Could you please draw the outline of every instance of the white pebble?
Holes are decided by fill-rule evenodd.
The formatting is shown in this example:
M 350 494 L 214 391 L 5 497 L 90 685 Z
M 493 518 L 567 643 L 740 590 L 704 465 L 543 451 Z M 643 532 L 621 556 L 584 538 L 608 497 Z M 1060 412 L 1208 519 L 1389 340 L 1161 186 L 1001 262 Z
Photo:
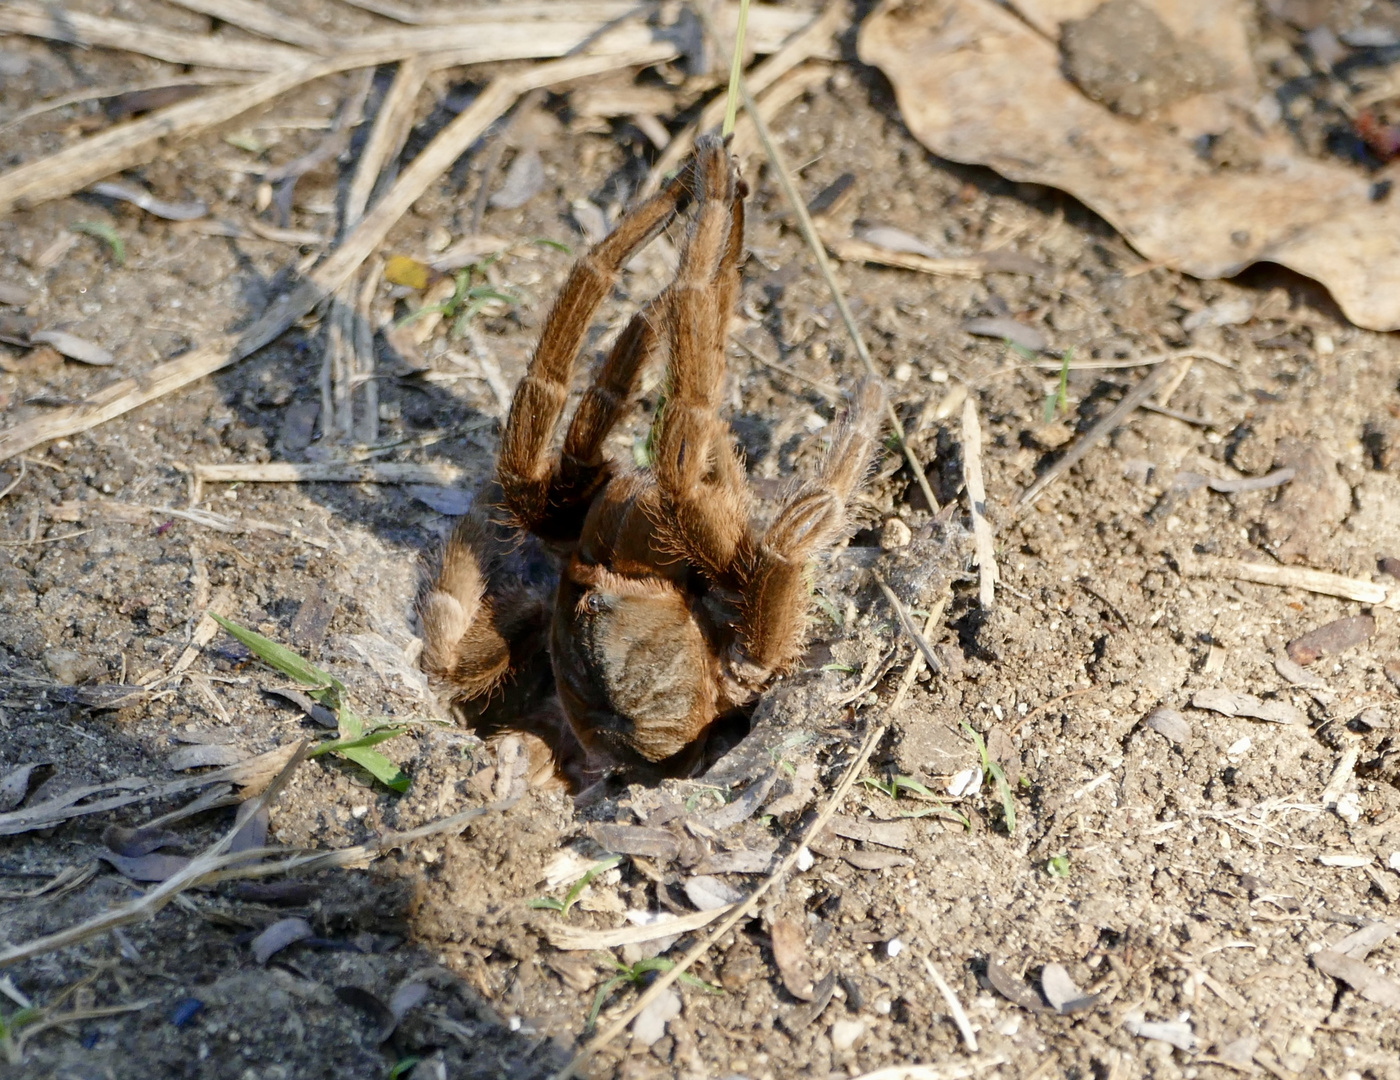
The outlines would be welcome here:
M 796 866 L 799 871 L 804 872 L 811 869 L 815 862 L 815 858 L 809 849 L 805 845 L 798 850 L 796 861 Z
M 831 1040 L 834 1051 L 845 1051 L 851 1049 L 865 1031 L 865 1025 L 863 1021 L 859 1020 L 842 1019 L 835 1022 L 831 1030 Z
M 886 946 L 887 955 L 892 958 L 898 956 L 904 949 L 904 944 L 899 938 L 894 938 L 889 941 Z

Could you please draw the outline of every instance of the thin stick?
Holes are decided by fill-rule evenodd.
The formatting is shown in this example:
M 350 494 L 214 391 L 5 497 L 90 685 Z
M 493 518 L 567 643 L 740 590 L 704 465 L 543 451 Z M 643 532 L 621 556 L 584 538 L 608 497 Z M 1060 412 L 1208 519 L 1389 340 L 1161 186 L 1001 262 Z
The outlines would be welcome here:
M 709 935 L 690 949 L 673 967 L 659 976 L 637 1001 L 602 1032 L 594 1037 L 564 1068 L 554 1075 L 553 1080 L 569 1080 L 601 1050 L 626 1028 L 632 1020 L 654 1001 L 715 944 L 751 913 L 763 897 L 791 871 L 801 852 L 825 827 L 848 794 L 875 748 L 888 730 L 888 723 L 882 723 L 871 728 L 826 805 L 817 817 L 803 832 L 799 840 L 768 877 L 731 911 Z
M 376 183 L 388 164 L 399 155 L 412 127 L 413 108 L 430 70 L 425 58 L 414 56 L 401 62 L 381 104 L 361 153 L 346 199 L 344 227 L 347 231 L 360 221 L 368 205 Z
M 190 34 L 166 30 L 154 25 L 91 15 L 76 11 L 69 4 L 46 11 L 46 6 L 21 0 L 0 4 L 0 30 L 79 45 L 100 46 L 133 52 L 174 63 L 240 70 L 276 72 L 296 67 L 312 58 L 305 50 L 259 41 L 236 40 L 220 36 Z
M 27 463 L 25 459 L 21 457 L 19 471 L 15 479 L 8 484 L 3 490 L 0 490 L 0 500 L 2 500 L 13 492 L 24 479 L 27 473 Z
M 979 603 L 983 610 L 992 610 L 995 598 L 995 586 L 999 579 L 992 528 L 986 514 L 986 496 L 982 466 L 982 437 L 975 399 L 970 394 L 963 403 L 962 422 L 964 482 L 967 490 L 975 541 L 975 556 L 979 570 Z
M 902 678 L 894 696 L 890 702 L 887 710 L 891 715 L 898 710 L 926 664 L 926 655 L 918 637 L 914 637 L 915 643 L 918 647 Z M 925 645 L 941 620 L 948 601 L 948 594 L 944 593 L 926 619 L 922 632 L 922 640 Z
M 1221 559 L 1205 561 L 1196 566 L 1183 567 L 1191 576 L 1212 576 L 1275 586 L 1297 588 L 1314 593 L 1342 598 L 1368 604 L 1392 606 L 1400 599 L 1400 586 L 1388 591 L 1383 585 L 1364 580 L 1301 567 Z
M 861 360 L 869 376 L 883 383 L 844 295 L 836 280 L 826 253 L 804 202 L 797 191 L 790 171 L 741 73 L 738 83 L 747 114 L 752 120 L 781 187 L 798 222 L 801 231 L 816 261 Z M 908 443 L 903 426 L 892 403 L 886 395 L 887 419 L 931 512 L 936 513 L 939 508 L 921 464 Z M 722 41 L 704 4 L 696 4 L 694 8 L 715 41 Z
M 877 575 L 876 581 L 896 615 L 901 626 L 916 646 L 919 653 L 932 672 L 939 674 L 942 670 L 942 665 L 926 638 L 915 625 L 905 606 L 887 583 Z M 935 613 L 941 615 L 941 606 Z
M 923 964 L 927 972 L 947 1004 L 956 1025 L 970 1052 L 977 1053 L 979 1049 L 976 1037 L 967 1014 L 951 988 L 936 967 L 928 957 L 922 957 Z
M 37 103 L 13 115 L 0 124 L 0 135 L 38 115 L 81 102 L 109 99 L 147 91 L 194 85 L 225 85 L 231 83 L 246 83 L 258 78 L 253 73 L 230 71 L 213 71 L 209 72 L 189 72 L 183 75 L 116 86 L 86 88 Z
M 1095 445 L 1119 426 L 1141 403 L 1149 398 L 1163 382 L 1172 376 L 1180 364 L 1189 363 L 1189 359 L 1178 359 L 1175 363 L 1158 366 L 1142 379 L 1119 403 L 1111 412 L 1085 433 L 1071 450 L 1060 458 L 1038 479 L 1023 492 L 1016 504 L 1016 511 L 1018 515 L 1030 507 L 1051 484 L 1086 456 Z
M 271 39 L 325 54 L 331 53 L 337 45 L 335 38 L 315 27 L 252 0 L 170 0 L 178 6 L 212 16 L 222 21 Z
M 740 98 L 739 87 L 744 65 L 743 54 L 749 11 L 749 0 L 740 0 L 739 18 L 732 55 L 730 76 L 726 97 L 726 109 L 720 136 L 727 139 L 734 131 Z
M 403 463 L 273 462 L 268 463 L 194 464 L 193 473 L 200 482 L 223 483 L 250 482 L 273 483 L 328 482 L 337 483 L 426 484 L 449 485 L 459 482 L 463 471 L 454 466 L 439 463 L 427 464 Z

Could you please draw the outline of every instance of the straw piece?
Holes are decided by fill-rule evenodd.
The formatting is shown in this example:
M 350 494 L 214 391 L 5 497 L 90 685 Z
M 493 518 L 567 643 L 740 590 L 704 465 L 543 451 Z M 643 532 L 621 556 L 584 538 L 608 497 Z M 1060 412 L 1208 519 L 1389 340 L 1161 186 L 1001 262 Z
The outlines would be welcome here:
M 0 124 L 0 135 L 36 116 L 82 102 L 109 99 L 148 91 L 180 86 L 243 84 L 254 80 L 259 76 L 249 72 L 226 71 L 197 72 L 193 71 L 181 75 L 115 86 L 82 88 L 71 93 L 39 102 L 17 113 Z
M 1361 579 L 1300 567 L 1232 560 L 1202 560 L 1199 565 L 1187 568 L 1190 573 L 1284 587 L 1298 588 L 1311 592 L 1355 601 L 1367 604 L 1392 606 L 1395 601 L 1400 599 L 1400 587 L 1394 589 L 1395 596 L 1387 602 L 1389 592 L 1385 586 Z
M 0 30 L 29 35 L 76 45 L 109 47 L 137 53 L 174 63 L 253 71 L 282 71 L 305 62 L 310 57 L 305 51 L 275 44 L 234 40 L 215 35 L 196 35 L 166 30 L 148 23 L 142 24 L 76 12 L 67 6 L 53 9 L 23 0 L 0 3 Z
M 831 75 L 831 66 L 821 61 L 805 64 L 787 73 L 775 83 L 758 102 L 758 107 L 765 121 L 772 122 L 784 108 L 825 84 Z M 731 146 L 732 153 L 741 160 L 761 151 L 762 143 L 751 117 L 745 112 L 738 121 Z
M 994 606 L 995 586 L 999 579 L 992 528 L 986 515 L 986 496 L 982 466 L 982 438 L 975 400 L 969 395 L 964 404 L 962 416 L 963 462 L 965 482 L 973 525 L 976 561 L 979 569 L 979 604 L 986 611 Z
M 346 197 L 345 210 L 345 227 L 347 231 L 359 222 L 367 207 L 376 183 L 388 163 L 399 156 L 412 126 L 414 105 L 430 70 L 424 58 L 415 56 L 402 61 L 381 104 L 361 153 Z
M 979 1049 L 977 1040 L 968 1016 L 952 989 L 932 961 L 927 957 L 922 957 L 923 964 L 929 976 L 948 1006 L 955 1023 L 970 1052 L 977 1053 Z
M 200 482 L 219 483 L 254 482 L 271 483 L 321 482 L 450 485 L 460 481 L 463 472 L 458 468 L 444 463 L 423 464 L 405 463 L 349 463 L 323 462 L 309 463 L 273 462 L 241 464 L 197 464 L 193 466 L 194 475 Z
M 274 40 L 325 54 L 332 52 L 336 46 L 336 39 L 313 26 L 251 0 L 169 0 L 175 5 L 219 19 L 219 20 Z
M 67 196 L 111 174 L 148 162 L 154 156 L 155 144 L 164 139 L 183 136 L 219 125 L 304 83 L 360 65 L 359 58 L 335 57 L 297 65 L 247 85 L 242 85 L 172 105 L 133 122 L 121 124 L 73 144 L 53 154 L 0 174 L 0 214 Z
M 719 908 L 683 915 L 667 921 L 638 926 L 626 926 L 616 929 L 592 930 L 554 923 L 545 926 L 545 934 L 551 945 L 565 951 L 605 949 L 671 938 L 703 928 L 729 912 L 734 905 L 726 905 Z
M 977 278 L 986 274 L 988 267 L 985 258 L 980 256 L 937 258 L 913 252 L 896 251 L 852 237 L 838 237 L 824 231 L 821 239 L 831 253 L 844 262 L 866 262 L 941 276 Z

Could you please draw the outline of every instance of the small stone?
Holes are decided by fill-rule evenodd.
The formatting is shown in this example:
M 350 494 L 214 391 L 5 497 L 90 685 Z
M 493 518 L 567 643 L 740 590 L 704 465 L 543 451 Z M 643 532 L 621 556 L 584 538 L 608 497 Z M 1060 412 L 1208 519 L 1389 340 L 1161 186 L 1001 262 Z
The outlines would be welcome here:
M 681 1011 L 681 998 L 673 989 L 668 989 L 641 1012 L 633 1022 L 632 1029 L 634 1043 L 649 1047 L 664 1036 L 667 1022 L 679 1016 Z
M 1146 726 L 1162 735 L 1174 744 L 1183 744 L 1190 738 L 1191 730 L 1189 722 L 1177 711 L 1167 708 L 1156 708 L 1146 718 Z
M 60 684 L 72 686 L 91 681 L 104 671 L 104 666 L 96 660 L 69 649 L 51 649 L 45 654 L 43 662 L 48 671 Z
M 1298 664 L 1306 666 L 1325 656 L 1336 654 L 1369 640 L 1375 634 L 1376 624 L 1374 617 L 1369 615 L 1358 615 L 1335 620 L 1319 627 L 1289 642 L 1286 647 L 1287 655 Z
M 830 1035 L 833 1049 L 839 1052 L 843 1052 L 851 1049 L 864 1033 L 866 1024 L 860 1020 L 843 1019 L 835 1022 L 832 1027 Z
M 890 551 L 908 546 L 912 540 L 912 530 L 903 520 L 897 517 L 890 517 L 884 523 L 880 537 L 880 545 L 883 550 Z

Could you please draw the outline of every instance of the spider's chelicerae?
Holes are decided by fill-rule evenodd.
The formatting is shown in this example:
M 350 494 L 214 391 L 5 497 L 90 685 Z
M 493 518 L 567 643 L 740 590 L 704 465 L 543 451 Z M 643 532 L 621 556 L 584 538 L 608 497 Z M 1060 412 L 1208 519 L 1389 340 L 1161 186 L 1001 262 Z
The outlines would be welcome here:
M 550 314 L 505 423 L 495 479 L 456 528 L 421 607 L 424 667 L 477 730 L 533 732 L 554 746 L 555 765 L 575 786 L 584 774 L 619 764 L 635 775 L 678 775 L 696 767 L 712 724 L 750 710 L 762 690 L 796 663 L 806 646 L 810 561 L 846 530 L 849 500 L 866 476 L 877 442 L 883 399 L 878 383 L 863 380 L 817 474 L 795 484 L 761 527 L 753 521 L 753 498 L 732 432 L 718 413 L 724 379 L 727 326 L 739 286 L 746 188 L 721 141 L 706 137 L 681 173 L 664 190 L 637 206 L 572 269 Z M 693 203 L 695 207 L 674 281 L 630 320 L 600 365 L 569 423 L 560 450 L 554 444 L 581 348 L 592 320 L 627 260 Z M 637 469 L 603 456 L 603 442 L 637 397 L 642 370 L 658 352 L 666 357 L 665 397 L 655 426 L 651 468 Z

